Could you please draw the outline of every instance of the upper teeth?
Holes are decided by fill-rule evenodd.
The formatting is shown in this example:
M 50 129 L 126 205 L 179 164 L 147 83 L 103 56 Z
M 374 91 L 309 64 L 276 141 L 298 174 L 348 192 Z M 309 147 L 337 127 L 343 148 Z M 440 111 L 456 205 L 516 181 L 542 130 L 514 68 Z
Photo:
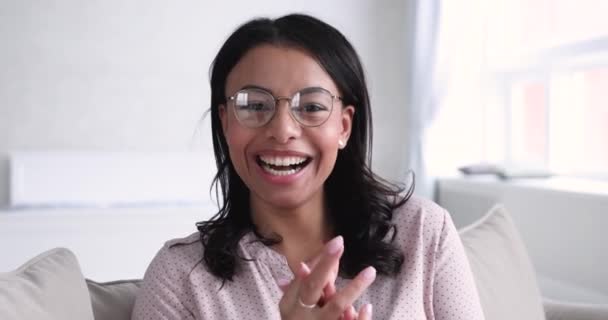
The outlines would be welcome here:
M 271 165 L 278 166 L 284 166 L 295 165 L 303 163 L 307 159 L 304 157 L 295 156 L 293 157 L 284 157 L 264 156 L 260 156 L 260 159 L 264 162 Z

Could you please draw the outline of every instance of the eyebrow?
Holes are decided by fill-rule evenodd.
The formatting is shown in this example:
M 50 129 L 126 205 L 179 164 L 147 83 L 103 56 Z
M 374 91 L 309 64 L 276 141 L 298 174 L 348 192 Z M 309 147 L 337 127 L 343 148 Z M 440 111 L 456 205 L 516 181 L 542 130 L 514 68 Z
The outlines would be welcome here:
M 269 89 L 261 86 L 253 85 L 245 85 L 245 86 L 238 90 L 251 89 L 257 89 L 265 91 L 269 93 L 273 94 L 272 90 Z
M 265 91 L 269 93 L 274 96 L 274 94 L 271 89 L 256 85 L 245 85 L 240 89 L 238 90 L 251 89 L 256 89 Z M 329 91 L 329 90 L 319 86 L 314 86 L 312 87 L 307 87 L 300 89 L 295 92 L 298 92 L 305 93 L 314 91 L 319 90 Z

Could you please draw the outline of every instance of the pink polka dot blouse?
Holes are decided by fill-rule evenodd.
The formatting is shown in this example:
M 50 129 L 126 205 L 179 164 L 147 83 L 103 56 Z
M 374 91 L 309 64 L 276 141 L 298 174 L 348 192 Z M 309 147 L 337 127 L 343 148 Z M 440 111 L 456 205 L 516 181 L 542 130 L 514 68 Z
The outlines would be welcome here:
M 276 280 L 293 278 L 285 257 L 256 240 L 254 233 L 247 234 L 239 243 L 240 254 L 244 257 L 256 259 L 252 262 L 242 262 L 233 282 L 227 281 L 220 291 L 222 282 L 207 271 L 202 260 L 202 246 L 197 232 L 187 237 L 168 241 L 154 258 L 145 274 L 144 280 L 135 302 L 132 319 L 196 319 L 215 320 L 238 319 L 280 319 L 278 304 L 282 296 Z M 405 258 L 401 271 L 396 277 L 378 276 L 375 281 L 355 303 L 355 309 L 366 303 L 373 303 L 373 319 L 410 319 L 473 320 L 484 319 L 477 292 L 467 259 L 456 229 L 447 211 L 432 202 L 414 196 L 394 213 L 394 220 L 398 229 L 396 241 L 403 251 Z M 335 287 L 340 288 L 347 284 L 349 280 L 338 277 Z

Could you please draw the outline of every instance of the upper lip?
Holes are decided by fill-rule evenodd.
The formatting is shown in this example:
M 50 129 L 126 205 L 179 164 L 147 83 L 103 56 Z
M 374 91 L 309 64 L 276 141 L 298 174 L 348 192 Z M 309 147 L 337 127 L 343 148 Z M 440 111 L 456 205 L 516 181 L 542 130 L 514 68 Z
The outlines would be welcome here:
M 256 156 L 266 156 L 285 157 L 303 157 L 310 158 L 311 156 L 305 153 L 291 150 L 263 150 L 256 152 Z

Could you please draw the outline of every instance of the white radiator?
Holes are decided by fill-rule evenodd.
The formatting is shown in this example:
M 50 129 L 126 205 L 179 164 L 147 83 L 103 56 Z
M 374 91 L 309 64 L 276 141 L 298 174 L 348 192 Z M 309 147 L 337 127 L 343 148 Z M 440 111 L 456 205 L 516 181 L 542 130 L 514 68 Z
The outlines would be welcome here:
M 209 154 L 184 152 L 180 153 L 82 152 L 38 152 L 15 152 L 10 155 L 10 204 L 11 208 L 36 207 L 98 207 L 154 205 L 163 204 L 199 204 L 209 201 L 209 187 L 215 171 L 213 156 Z
M 0 272 L 12 270 L 38 254 L 55 247 L 66 247 L 75 253 L 86 277 L 101 281 L 143 277 L 146 267 L 165 241 L 173 238 L 186 236 L 196 231 L 195 223 L 209 218 L 218 211 L 217 205 L 210 199 L 209 190 L 215 167 L 212 155 L 199 153 L 56 152 L 18 152 L 11 154 L 10 208 L 0 210 Z

